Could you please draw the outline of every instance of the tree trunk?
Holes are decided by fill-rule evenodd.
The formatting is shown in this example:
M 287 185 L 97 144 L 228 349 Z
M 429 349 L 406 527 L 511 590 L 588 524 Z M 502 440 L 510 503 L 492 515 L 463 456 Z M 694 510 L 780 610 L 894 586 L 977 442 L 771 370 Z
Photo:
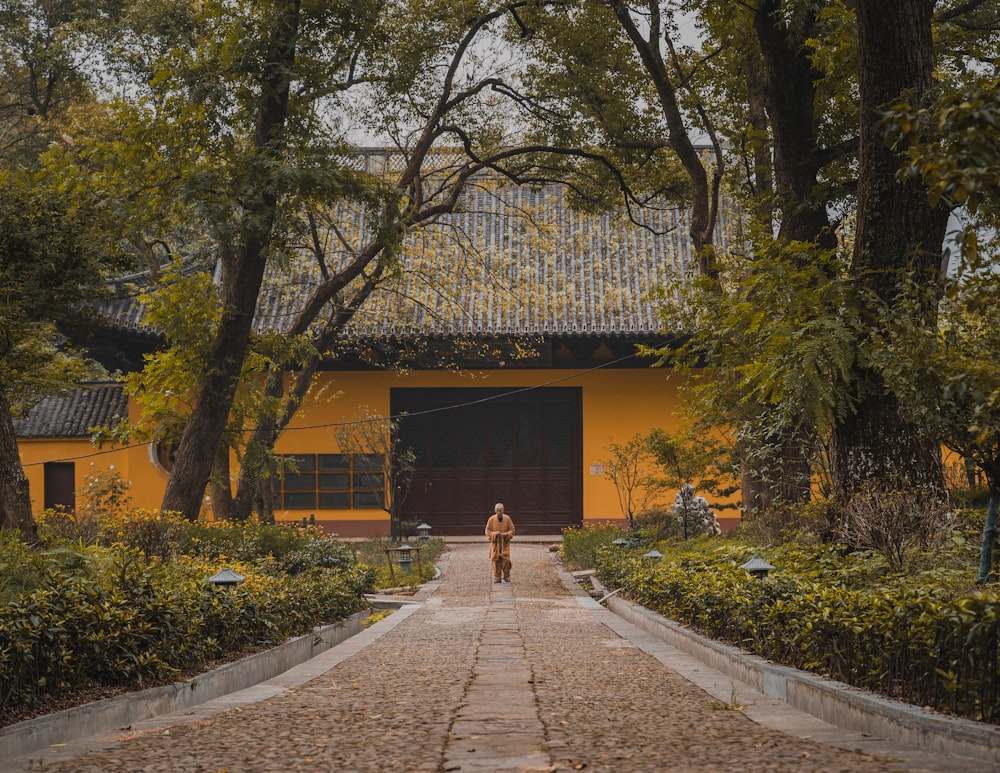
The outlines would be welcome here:
M 781 17 L 781 0 L 763 0 L 757 8 L 754 24 L 765 65 L 766 86 L 765 97 L 769 114 L 774 152 L 773 185 L 781 215 L 778 238 L 785 242 L 796 241 L 813 243 L 822 248 L 831 249 L 837 245 L 830 227 L 826 200 L 817 195 L 818 175 L 823 164 L 821 152 L 817 145 L 815 111 L 816 83 L 824 75 L 815 69 L 805 43 L 813 31 L 815 18 L 808 13 L 799 30 L 791 31 Z
M 228 421 L 249 342 L 253 318 L 266 263 L 266 254 L 275 221 L 279 195 L 273 167 L 281 166 L 281 133 L 288 114 L 289 78 L 293 69 L 298 32 L 299 0 L 274 0 L 275 15 L 265 56 L 250 166 L 256 170 L 256 189 L 247 191 L 238 244 L 232 253 L 222 248 L 221 297 L 223 312 L 209 361 L 211 369 L 204 383 L 177 450 L 177 460 L 162 503 L 163 511 L 177 511 L 190 520 L 197 519 L 216 455 Z
M 807 450 L 808 442 L 799 432 L 787 431 L 759 439 L 754 448 L 741 455 L 741 467 L 740 482 L 744 517 L 751 518 L 775 507 L 803 504 L 809 500 L 811 491 L 811 473 L 810 456 Z
M 773 186 L 774 202 L 781 214 L 777 240 L 782 243 L 798 242 L 814 244 L 819 248 L 830 249 L 836 246 L 827 214 L 826 201 L 816 194 L 821 163 L 816 137 L 815 114 L 816 83 L 822 75 L 814 68 L 804 43 L 811 33 L 814 19 L 808 14 L 799 30 L 790 31 L 781 14 L 781 0 L 762 0 L 754 15 L 754 26 L 764 64 L 764 83 L 754 76 L 748 84 L 751 95 L 761 88 L 769 117 L 773 149 L 773 175 L 765 178 Z M 811 498 L 809 440 L 802 429 L 787 427 L 762 437 L 752 432 L 753 444 L 741 456 L 741 486 L 744 515 L 750 518 L 775 506 L 802 504 Z M 743 66 L 746 73 L 753 75 L 753 66 L 749 62 Z M 770 200 L 771 190 L 763 189 L 760 195 Z M 766 415 L 768 408 L 758 405 L 758 410 Z
M 998 510 L 1000 510 L 1000 489 L 991 483 L 989 501 L 983 534 L 983 538 L 980 555 L 980 566 L 976 581 L 977 584 L 984 584 L 989 580 L 992 570 L 994 550 L 997 532 L 998 518 Z
M 919 426 L 910 422 L 893 394 L 867 387 L 867 395 L 854 412 L 836 425 L 832 440 L 833 487 L 835 497 L 845 502 L 869 481 L 875 482 L 883 491 L 916 489 L 945 495 L 940 443 Z
M 933 87 L 934 51 L 931 30 L 931 0 L 858 0 L 857 5 L 859 53 L 860 130 L 857 229 L 851 272 L 860 291 L 871 293 L 884 307 L 891 307 L 898 292 L 898 284 L 906 273 L 921 288 L 931 289 L 940 284 L 942 246 L 948 214 L 943 208 L 930 207 L 925 190 L 916 181 L 900 182 L 895 177 L 901 161 L 886 144 L 880 121 L 884 109 L 905 94 L 918 100 Z M 856 409 L 836 424 L 833 431 L 834 495 L 844 501 L 871 480 L 883 488 L 928 487 L 941 493 L 945 491 L 939 445 L 908 418 L 903 408 L 872 369 L 858 368 L 855 375 Z M 935 304 L 931 298 L 923 309 L 923 324 L 936 324 Z M 876 336 L 877 315 L 871 314 L 869 322 Z
M 33 519 L 29 488 L 29 482 L 24 473 L 20 458 L 10 406 L 6 393 L 0 389 L 0 527 L 20 531 L 23 539 L 31 545 L 38 542 L 36 525 Z
M 660 25 L 659 3 L 653 0 L 648 3 L 649 15 L 649 29 L 639 29 L 632 16 L 633 10 L 630 4 L 616 0 L 609 4 L 636 50 L 640 60 L 655 87 L 661 113 L 668 131 L 669 143 L 687 174 L 691 187 L 688 213 L 689 223 L 689 234 L 702 275 L 714 278 L 719 276 L 713 250 L 718 204 L 718 182 L 721 178 L 723 157 L 717 153 L 711 183 L 700 151 L 692 141 L 678 98 L 678 94 L 661 54 L 664 33 Z M 714 136 L 711 126 L 704 126 L 710 136 Z
M 266 415 L 259 419 L 250 436 L 238 478 L 233 510 L 233 518 L 246 520 L 256 504 L 263 520 L 273 521 L 273 485 L 269 471 L 265 467 L 279 437 L 302 405 L 325 353 L 377 286 L 382 277 L 383 269 L 376 267 L 348 303 L 335 307 L 312 342 L 315 351 L 300 367 L 277 416 Z M 314 323 L 325 304 L 329 303 L 333 294 L 331 288 L 341 287 L 367 267 L 385 249 L 382 241 L 374 240 L 348 268 L 326 281 L 312 293 L 290 328 L 289 335 L 301 335 Z M 267 402 L 274 402 L 285 394 L 285 379 L 288 369 L 268 371 L 264 387 Z
M 236 520 L 236 514 L 230 481 L 230 448 L 224 443 L 219 443 L 211 481 L 212 511 L 215 520 L 228 521 Z
M 233 504 L 233 516 L 240 520 L 248 520 L 256 506 L 260 510 L 266 493 L 262 485 L 263 481 L 270 477 L 270 473 L 265 467 L 280 433 L 287 424 L 287 420 L 279 428 L 279 420 L 272 416 L 268 415 L 259 418 L 249 438 L 237 479 L 236 493 Z M 281 397 L 284 391 L 283 384 L 285 371 L 272 371 L 267 372 L 264 388 L 267 403 Z M 289 420 L 301 404 L 308 387 L 302 389 L 302 396 L 296 400 L 294 395 L 289 397 L 282 409 L 283 415 L 287 415 Z M 309 373 L 309 382 L 316 369 L 305 366 Z M 294 408 L 290 404 L 294 399 Z
M 775 210 L 772 198 L 773 186 L 773 164 L 770 142 L 764 138 L 768 137 L 767 92 L 765 75 L 758 57 L 755 51 L 749 50 L 743 56 L 742 72 L 747 89 L 747 104 L 749 125 L 753 132 L 750 150 L 754 165 L 752 170 L 747 176 L 753 199 L 758 206 L 755 215 L 767 232 L 773 232 Z

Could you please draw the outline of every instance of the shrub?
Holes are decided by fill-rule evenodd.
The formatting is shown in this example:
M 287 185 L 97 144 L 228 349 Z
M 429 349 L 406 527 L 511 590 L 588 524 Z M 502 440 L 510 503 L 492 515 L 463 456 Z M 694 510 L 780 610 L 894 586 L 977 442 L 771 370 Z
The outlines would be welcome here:
M 361 594 L 371 589 L 372 571 L 365 567 L 330 570 L 312 568 L 294 577 L 257 574 L 250 565 L 237 565 L 247 580 L 236 588 L 217 588 L 204 581 L 218 567 L 198 560 L 182 559 L 168 563 L 150 562 L 138 549 L 89 547 L 78 551 L 62 548 L 45 553 L 46 569 L 40 582 L 0 607 L 0 707 L 31 705 L 47 693 L 56 693 L 91 685 L 141 684 L 169 679 L 180 669 L 282 641 L 290 636 L 307 633 L 316 625 L 337 621 L 368 605 Z
M 92 472 L 86 476 L 84 487 L 78 499 L 76 509 L 84 519 L 98 519 L 102 517 L 123 515 L 128 511 L 130 483 L 122 479 L 121 474 L 112 466 L 109 470 Z
M 646 508 L 635 517 L 634 526 L 635 535 L 645 544 L 654 543 L 680 536 L 680 525 L 672 509 L 665 505 L 657 504 Z
M 721 533 L 717 516 L 703 497 L 695 495 L 695 487 L 685 483 L 678 492 L 672 506 L 656 505 L 647 508 L 636 517 L 635 524 L 636 530 L 647 544 L 670 539 L 688 539 L 702 535 L 717 535 Z
M 186 529 L 187 539 L 184 549 L 187 554 L 213 559 L 220 558 L 249 562 L 270 556 L 280 561 L 290 554 L 307 549 L 309 545 L 317 541 L 339 544 L 327 538 L 322 530 L 316 527 L 300 527 L 287 524 L 263 523 L 253 519 L 245 522 L 199 522 L 188 524 Z
M 680 489 L 675 497 L 671 510 L 680 527 L 680 536 L 685 539 L 701 535 L 717 535 L 721 533 L 717 517 L 705 498 L 695 494 L 695 487 L 686 482 Z
M 622 536 L 622 529 L 615 524 L 606 522 L 597 524 L 587 523 L 580 526 L 567 527 L 563 529 L 563 542 L 561 548 L 561 555 L 568 568 L 572 570 L 591 568 L 595 566 L 596 556 L 600 549 L 609 546 L 615 538 Z
M 51 545 L 81 543 L 86 544 L 94 544 L 98 540 L 101 529 L 101 519 L 94 511 L 82 509 L 75 512 L 60 508 L 51 508 L 43 511 L 36 519 L 39 538 L 43 544 Z
M 46 569 L 46 560 L 36 551 L 24 543 L 20 531 L 0 529 L 0 602 L 4 602 L 36 587 L 43 581 Z
M 840 535 L 852 547 L 875 550 L 884 556 L 893 570 L 900 571 L 905 567 L 908 553 L 916 549 L 926 550 L 940 545 L 952 529 L 953 515 L 937 497 L 924 495 L 919 492 L 897 491 L 884 491 L 870 484 L 850 499 L 844 512 Z
M 282 573 L 294 576 L 314 568 L 337 569 L 345 569 L 354 563 L 353 555 L 347 546 L 334 540 L 323 538 L 311 538 L 303 546 L 284 555 L 278 563 Z
M 178 554 L 187 543 L 189 522 L 174 513 L 164 513 L 158 510 L 134 509 L 125 514 L 105 518 L 101 520 L 100 541 L 103 545 L 121 544 L 126 547 L 140 550 L 147 558 L 160 558 L 165 559 Z
M 764 511 L 742 519 L 738 531 L 740 538 L 759 544 L 781 544 L 791 542 L 810 545 L 830 543 L 834 539 L 841 517 L 841 509 L 832 499 L 818 499 L 806 503 L 793 506 L 785 505 L 776 505 Z
M 626 597 L 712 637 L 731 642 L 770 660 L 816 672 L 883 695 L 987 721 L 1000 719 L 1000 670 L 997 665 L 1000 636 L 1000 595 L 994 590 L 961 591 L 960 571 L 940 568 L 948 551 L 937 550 L 938 567 L 919 576 L 890 572 L 885 557 L 874 551 L 848 553 L 834 546 L 787 545 L 766 550 L 766 558 L 779 569 L 764 580 L 752 578 L 738 566 L 759 550 L 734 541 L 702 540 L 674 548 L 666 547 L 667 557 L 656 565 L 640 559 L 635 551 L 605 551 L 599 554 L 597 573 L 606 586 L 621 589 Z

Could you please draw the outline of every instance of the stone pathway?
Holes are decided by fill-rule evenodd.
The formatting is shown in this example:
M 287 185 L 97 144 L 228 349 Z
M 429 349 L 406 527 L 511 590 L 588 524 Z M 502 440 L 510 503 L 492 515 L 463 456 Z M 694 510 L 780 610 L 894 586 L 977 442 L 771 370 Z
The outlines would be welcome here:
M 278 679 L 186 712 L 160 717 L 116 733 L 75 742 L 33 758 L 0 762 L 0 769 L 82 773 L 274 773 L 287 771 L 444 773 L 604 771 L 612 773 L 679 771 L 788 771 L 845 772 L 984 770 L 988 764 L 967 764 L 859 740 L 857 752 L 851 735 L 826 726 L 815 733 L 846 749 L 798 736 L 817 725 L 774 709 L 794 735 L 767 728 L 696 685 L 615 632 L 574 597 L 544 546 L 515 544 L 513 583 L 496 585 L 489 579 L 487 544 L 458 544 L 446 557 L 444 577 L 424 590 L 421 607 L 405 609 Z

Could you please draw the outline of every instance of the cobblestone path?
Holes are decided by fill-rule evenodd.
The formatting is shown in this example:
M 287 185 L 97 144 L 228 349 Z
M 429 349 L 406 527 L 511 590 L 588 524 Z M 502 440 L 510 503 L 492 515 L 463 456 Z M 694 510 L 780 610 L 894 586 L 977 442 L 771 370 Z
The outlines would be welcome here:
M 445 771 L 574 771 L 632 773 L 675 771 L 758 771 L 875 772 L 931 769 L 836 748 L 765 728 L 711 696 L 607 628 L 567 590 L 555 568 L 552 554 L 540 545 L 515 544 L 512 584 L 494 585 L 488 575 L 487 544 L 459 544 L 447 555 L 445 573 L 421 608 L 362 649 L 310 681 L 262 700 L 217 713 L 148 723 L 4 769 L 76 773 L 282 773 L 286 771 L 441 773 Z

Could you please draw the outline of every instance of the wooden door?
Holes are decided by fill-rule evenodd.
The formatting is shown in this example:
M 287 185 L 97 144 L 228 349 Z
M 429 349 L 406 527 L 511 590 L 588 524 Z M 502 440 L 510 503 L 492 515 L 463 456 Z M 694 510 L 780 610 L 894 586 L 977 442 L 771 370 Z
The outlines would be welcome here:
M 408 495 L 400 508 L 403 519 L 428 522 L 436 535 L 481 534 L 496 502 L 503 502 L 521 534 L 558 534 L 563 527 L 582 522 L 582 400 L 579 388 L 492 389 L 473 388 L 467 389 L 393 389 L 391 395 L 392 415 L 403 415 L 400 428 L 401 447 L 414 449 L 416 468 Z

